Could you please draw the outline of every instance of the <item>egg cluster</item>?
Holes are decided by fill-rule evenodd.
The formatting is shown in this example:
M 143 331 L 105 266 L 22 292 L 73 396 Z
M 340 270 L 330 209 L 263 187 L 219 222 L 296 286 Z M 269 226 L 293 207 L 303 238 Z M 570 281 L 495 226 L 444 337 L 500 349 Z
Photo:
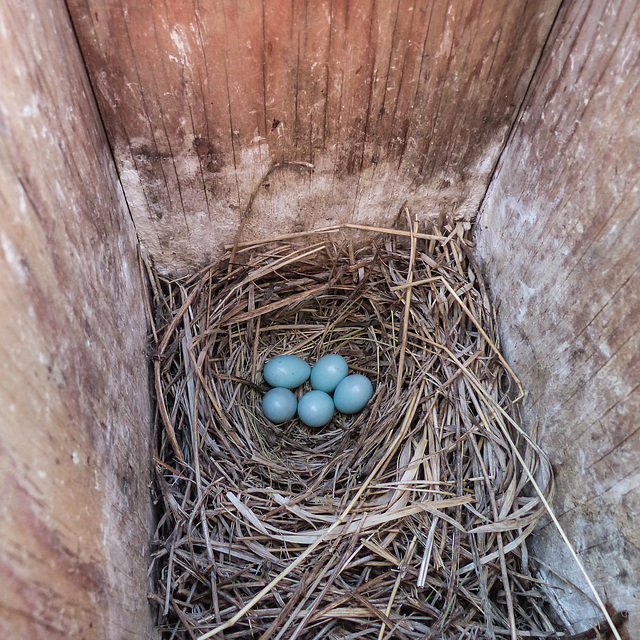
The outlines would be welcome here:
M 341 413 L 354 414 L 362 410 L 373 394 L 373 385 L 367 377 L 357 374 L 348 375 L 348 365 L 345 359 L 337 354 L 329 354 L 320 358 L 312 368 L 301 358 L 291 355 L 277 356 L 266 363 L 263 370 L 264 378 L 273 388 L 264 395 L 262 402 L 262 409 L 265 416 L 274 423 L 281 423 L 292 419 L 296 414 L 305 425 L 312 427 L 322 427 L 330 422 L 336 409 Z M 310 378 L 312 390 L 303 395 L 299 401 L 291 390 L 305 383 Z

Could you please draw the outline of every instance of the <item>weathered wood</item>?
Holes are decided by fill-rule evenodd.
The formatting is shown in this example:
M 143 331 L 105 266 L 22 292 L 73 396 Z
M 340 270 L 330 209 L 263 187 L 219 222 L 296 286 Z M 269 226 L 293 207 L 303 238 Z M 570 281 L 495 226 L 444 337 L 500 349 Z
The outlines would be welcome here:
M 638 250 L 640 231 L 640 3 L 636 0 L 585 3 L 575 0 L 565 4 L 513 135 L 508 144 L 482 208 L 478 240 L 496 300 L 500 300 L 500 315 L 505 347 L 528 392 L 528 420 L 541 420 L 546 446 L 558 471 L 556 509 L 597 585 L 618 609 L 630 609 L 629 630 L 632 638 L 640 638 L 640 606 L 637 581 L 640 574 L 640 538 L 637 520 L 640 509 L 640 428 L 640 261 Z M 550 525 L 539 536 L 538 551 L 555 570 L 587 589 Z M 571 619 L 586 621 L 599 617 L 583 598 L 562 596 Z
M 0 185 L 0 423 L 0 637 L 17 639 L 122 638 L 146 638 L 150 619 L 146 601 L 147 548 L 149 536 L 149 399 L 145 353 L 146 332 L 135 236 L 64 2 L 11 3 L 0 4 Z
M 392 223 L 405 199 L 421 218 L 471 218 L 477 209 L 559 4 L 559 0 L 525 1 L 437 0 L 317 0 L 216 0 L 206 3 L 189 0 L 142 2 L 127 0 L 70 0 L 69 6 L 140 237 L 147 251 L 169 270 L 181 271 L 211 259 L 225 243 L 232 242 L 250 196 L 272 163 L 311 162 L 316 170 L 288 165 L 274 172 L 261 188 L 243 232 L 246 240 L 337 222 Z

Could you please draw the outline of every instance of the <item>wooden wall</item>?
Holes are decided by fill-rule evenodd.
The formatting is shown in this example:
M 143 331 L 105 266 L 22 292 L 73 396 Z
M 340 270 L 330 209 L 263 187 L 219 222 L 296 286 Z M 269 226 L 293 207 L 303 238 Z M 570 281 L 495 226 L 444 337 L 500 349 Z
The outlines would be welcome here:
M 259 192 L 244 230 L 244 238 L 262 237 L 344 221 L 392 224 L 404 200 L 424 219 L 446 217 L 469 220 L 476 212 L 561 0 L 448 0 L 222 0 L 200 1 L 69 0 L 69 5 L 127 197 L 145 250 L 167 269 L 179 272 L 209 260 L 233 239 L 253 190 Z M 260 179 L 273 163 L 312 162 L 314 170 L 287 164 L 261 183 Z
M 64 2 L 43 1 L 0 3 L 0 187 L 0 637 L 33 640 L 111 638 L 136 640 L 147 637 L 150 618 L 146 602 L 149 528 L 149 457 L 150 409 L 145 351 L 146 331 L 135 236 Z
M 528 390 L 529 421 L 539 419 L 543 427 L 544 444 L 557 470 L 556 509 L 601 592 L 618 607 L 633 611 L 628 627 L 632 637 L 640 639 L 640 351 L 640 1 L 616 0 L 589 3 L 573 0 L 564 5 L 514 133 L 505 150 L 483 206 L 478 231 L 479 246 L 499 309 L 506 351 Z M 557 572 L 588 590 L 550 525 L 540 534 L 536 550 Z M 587 624 L 594 614 L 582 598 L 559 594 L 569 617 Z

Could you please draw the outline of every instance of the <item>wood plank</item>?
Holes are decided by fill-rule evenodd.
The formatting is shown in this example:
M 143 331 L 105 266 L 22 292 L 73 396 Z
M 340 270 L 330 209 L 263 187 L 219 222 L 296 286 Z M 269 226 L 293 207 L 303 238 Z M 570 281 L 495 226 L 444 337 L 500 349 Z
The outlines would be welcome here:
M 0 9 L 0 141 L 0 362 L 0 600 L 0 635 L 5 638 L 54 639 L 83 638 L 152 638 L 146 595 L 150 517 L 148 490 L 150 408 L 145 357 L 146 332 L 135 235 L 64 2 L 1 4 Z
M 490 3 L 479 0 L 358 0 L 269 0 L 155 1 L 142 3 L 131 0 L 70 0 L 69 6 L 129 203 L 145 249 L 165 268 L 179 273 L 209 260 L 234 239 L 244 208 L 258 186 L 258 194 L 242 234 L 246 240 L 344 222 L 392 225 L 405 199 L 422 220 L 474 217 L 561 0 L 500 0 Z M 283 163 L 260 188 L 260 179 L 274 163 Z M 313 162 L 314 172 L 287 163 Z
M 478 241 L 495 297 L 500 303 L 501 325 L 508 354 L 529 393 L 528 406 L 529 421 L 540 420 L 544 428 L 544 439 L 558 473 L 556 505 L 596 583 L 617 608 L 631 610 L 630 638 L 640 638 L 640 605 L 637 599 L 637 577 L 640 572 L 640 539 L 635 519 L 640 509 L 640 433 L 636 419 L 640 411 L 640 269 L 637 244 L 640 233 L 640 154 L 640 3 L 635 0 L 618 0 L 605 3 L 566 3 L 519 121 L 504 153 L 482 209 Z M 537 550 L 554 567 L 586 589 L 549 526 L 541 535 Z M 567 597 L 568 616 L 586 625 L 599 617 L 590 606 Z

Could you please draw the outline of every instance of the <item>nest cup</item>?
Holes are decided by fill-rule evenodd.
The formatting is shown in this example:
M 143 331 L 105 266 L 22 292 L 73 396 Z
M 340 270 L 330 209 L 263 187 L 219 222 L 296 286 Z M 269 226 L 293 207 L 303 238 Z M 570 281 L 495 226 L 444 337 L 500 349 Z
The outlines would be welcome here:
M 545 613 L 545 595 L 537 585 L 536 568 L 527 551 L 527 539 L 544 511 L 530 480 L 535 476 L 547 496 L 552 488 L 548 463 L 535 442 L 535 434 L 526 435 L 518 425 L 519 384 L 500 355 L 493 310 L 470 256 L 469 242 L 460 226 L 430 233 L 376 234 L 364 249 L 326 240 L 310 246 L 263 245 L 241 249 L 192 277 L 176 281 L 154 275 L 156 322 L 159 327 L 155 376 L 158 399 L 156 489 L 160 514 L 153 559 L 161 627 L 174 638 L 397 638 L 509 636 L 514 630 L 547 635 L 556 629 Z M 280 354 L 294 354 L 312 363 L 329 352 L 345 356 L 353 373 L 363 373 L 373 382 L 374 396 L 362 412 L 349 416 L 338 413 L 323 429 L 308 429 L 296 419 L 274 426 L 260 412 L 261 395 L 268 389 L 260 373 L 266 361 Z

